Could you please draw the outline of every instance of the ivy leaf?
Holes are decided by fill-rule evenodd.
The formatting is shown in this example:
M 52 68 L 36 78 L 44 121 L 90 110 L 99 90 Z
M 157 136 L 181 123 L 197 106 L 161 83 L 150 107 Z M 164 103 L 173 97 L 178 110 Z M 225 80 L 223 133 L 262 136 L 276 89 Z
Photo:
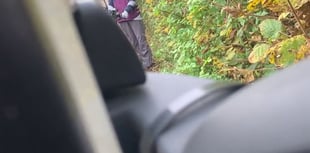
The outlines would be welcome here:
M 259 24 L 260 31 L 264 38 L 268 39 L 269 40 L 274 40 L 278 38 L 279 38 L 280 34 L 280 33 L 282 30 L 282 23 L 280 21 L 273 19 L 267 19 L 263 21 L 262 21 L 260 25 Z
M 261 61 L 267 57 L 269 48 L 270 48 L 270 45 L 268 44 L 258 44 L 254 46 L 253 50 L 250 54 L 248 58 L 248 61 L 251 63 L 256 63 L 260 61 Z

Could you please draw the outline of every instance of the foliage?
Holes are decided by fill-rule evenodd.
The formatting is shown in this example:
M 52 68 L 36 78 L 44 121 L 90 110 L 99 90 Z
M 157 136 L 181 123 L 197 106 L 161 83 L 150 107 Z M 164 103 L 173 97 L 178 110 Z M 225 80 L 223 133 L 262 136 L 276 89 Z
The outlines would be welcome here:
M 307 37 L 303 36 L 293 15 L 287 6 L 286 0 L 249 0 L 249 2 L 241 0 L 157 0 L 139 0 L 147 27 L 149 41 L 154 52 L 158 70 L 164 72 L 169 72 L 186 74 L 217 79 L 233 79 L 245 82 L 249 82 L 266 75 L 278 69 L 283 68 L 306 57 L 309 53 L 309 45 Z M 295 9 L 300 9 L 309 2 L 305 0 L 292 0 Z M 305 15 L 305 10 L 301 14 Z
M 285 40 L 275 45 L 267 51 L 270 55 L 269 58 L 269 62 L 272 64 L 274 64 L 279 67 L 286 67 L 293 63 L 298 61 L 304 58 L 305 55 L 309 54 L 310 49 L 307 43 L 307 41 L 305 37 L 301 35 L 299 35 Z
M 260 31 L 263 37 L 268 40 L 275 40 L 279 38 L 280 34 L 282 31 L 282 25 L 280 21 L 273 19 L 267 19 L 263 21 L 259 24 Z
M 249 2 L 247 6 L 247 10 L 252 11 L 263 8 L 266 8 L 273 11 L 274 12 L 284 12 L 289 10 L 287 3 L 287 0 L 249 0 Z M 290 1 L 293 5 L 294 8 L 297 9 L 304 5 L 306 3 L 310 1 L 308 0 L 290 0 Z
M 266 58 L 269 52 L 268 52 L 270 45 L 268 44 L 256 44 L 253 49 L 253 50 L 250 54 L 248 58 L 248 59 L 250 63 L 256 63 L 260 61 L 261 61 Z

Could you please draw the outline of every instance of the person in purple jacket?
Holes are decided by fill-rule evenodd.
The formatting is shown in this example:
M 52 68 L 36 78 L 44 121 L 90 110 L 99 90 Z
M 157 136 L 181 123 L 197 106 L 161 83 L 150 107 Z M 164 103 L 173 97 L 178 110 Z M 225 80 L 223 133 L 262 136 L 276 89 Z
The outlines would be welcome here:
M 133 46 L 145 70 L 152 66 L 152 53 L 145 36 L 145 29 L 139 9 L 135 0 L 109 0 L 108 10 L 111 11 L 117 11 L 120 17 L 116 19 L 119 26 Z

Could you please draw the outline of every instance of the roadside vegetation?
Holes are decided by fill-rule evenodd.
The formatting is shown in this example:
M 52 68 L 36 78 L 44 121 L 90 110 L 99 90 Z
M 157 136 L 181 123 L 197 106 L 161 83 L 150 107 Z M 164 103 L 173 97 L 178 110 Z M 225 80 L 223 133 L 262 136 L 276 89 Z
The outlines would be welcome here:
M 310 0 L 140 0 L 139 2 L 143 13 L 147 30 L 147 34 L 154 56 L 156 63 L 152 70 L 169 73 L 184 74 L 208 78 L 223 80 L 236 80 L 248 83 L 284 68 L 306 58 L 310 53 L 310 40 L 308 34 L 310 31 Z

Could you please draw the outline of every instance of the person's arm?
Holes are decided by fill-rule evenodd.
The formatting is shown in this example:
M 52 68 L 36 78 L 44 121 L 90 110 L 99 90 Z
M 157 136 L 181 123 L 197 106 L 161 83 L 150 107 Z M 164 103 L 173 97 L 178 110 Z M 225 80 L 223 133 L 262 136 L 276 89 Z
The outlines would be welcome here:
M 114 0 L 109 0 L 108 6 L 108 10 L 111 11 L 115 11 L 116 9 L 114 7 Z
M 125 11 L 127 11 L 129 13 L 133 11 L 137 6 L 137 4 L 135 0 L 129 0 L 127 6 L 126 5 Z
M 137 4 L 135 0 L 129 0 L 125 9 L 121 14 L 121 17 L 124 18 L 128 18 L 128 14 L 133 11 L 134 11 L 134 10 L 137 6 Z

